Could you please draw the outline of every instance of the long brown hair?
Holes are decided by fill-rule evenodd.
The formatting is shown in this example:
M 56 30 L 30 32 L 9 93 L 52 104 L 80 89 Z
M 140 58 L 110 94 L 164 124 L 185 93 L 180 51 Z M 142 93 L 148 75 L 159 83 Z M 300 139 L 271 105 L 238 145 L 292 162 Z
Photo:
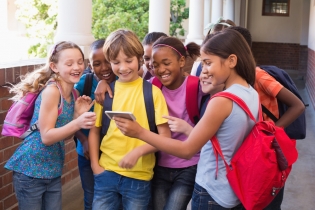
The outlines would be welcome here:
M 212 54 L 220 57 L 226 60 L 231 54 L 235 54 L 237 57 L 237 63 L 235 67 L 236 73 L 246 80 L 249 84 L 253 86 L 255 82 L 255 70 L 256 64 L 253 56 L 251 50 L 246 41 L 240 33 L 235 30 L 228 28 L 215 34 L 207 41 L 202 45 L 201 49 L 204 53 L 208 54 Z

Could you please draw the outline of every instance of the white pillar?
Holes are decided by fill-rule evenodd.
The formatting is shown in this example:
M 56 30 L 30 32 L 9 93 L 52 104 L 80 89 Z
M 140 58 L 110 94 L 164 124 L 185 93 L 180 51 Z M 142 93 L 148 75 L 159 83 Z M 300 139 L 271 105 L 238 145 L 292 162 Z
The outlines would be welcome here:
M 234 11 L 235 11 L 234 4 L 234 0 L 224 0 L 223 15 L 224 19 L 229 19 L 233 21 L 235 20 Z
M 203 40 L 204 36 L 203 33 L 204 29 L 203 25 L 204 27 L 204 0 L 192 0 L 190 1 L 189 16 L 189 32 L 186 39 L 186 43 L 192 42 L 196 42 L 197 44 L 201 44 Z
M 7 4 L 8 4 L 7 0 L 0 0 L 0 29 L 1 33 L 8 30 L 8 8 Z M 2 41 L 1 39 L 0 41 Z
M 216 23 L 219 18 L 223 16 L 223 4 L 222 0 L 212 0 L 212 4 L 211 17 L 211 21 L 212 23 Z
M 59 0 L 58 3 L 58 18 L 57 16 L 58 25 L 56 34 L 54 38 L 54 42 L 65 41 L 71 41 L 75 43 L 80 46 L 84 53 L 86 59 L 88 54 L 90 44 L 95 40 L 92 34 L 92 0 Z
M 204 27 L 203 34 L 206 35 L 207 35 L 208 30 L 205 30 L 205 29 L 210 22 L 211 24 L 211 0 L 204 0 Z
M 149 7 L 149 32 L 164 32 L 165 34 L 169 34 L 170 22 L 170 0 L 150 0 Z

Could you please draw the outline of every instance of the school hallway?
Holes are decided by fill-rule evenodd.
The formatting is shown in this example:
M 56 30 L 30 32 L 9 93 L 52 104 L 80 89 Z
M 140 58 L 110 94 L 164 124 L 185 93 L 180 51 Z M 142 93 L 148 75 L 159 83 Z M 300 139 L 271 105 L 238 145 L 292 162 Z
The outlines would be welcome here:
M 282 206 L 282 210 L 308 210 L 315 209 L 315 139 L 315 111 L 311 104 L 306 89 L 304 88 L 305 80 L 294 79 L 306 104 L 310 104 L 310 106 L 306 108 L 307 134 L 306 139 L 297 141 L 297 146 L 299 154 L 299 157 L 297 161 L 294 165 L 290 175 L 286 183 L 283 203 Z M 84 209 L 83 198 L 83 192 L 81 186 L 80 179 L 78 178 L 65 186 L 64 185 L 63 198 L 63 210 L 79 210 Z M 187 210 L 191 209 L 189 204 Z

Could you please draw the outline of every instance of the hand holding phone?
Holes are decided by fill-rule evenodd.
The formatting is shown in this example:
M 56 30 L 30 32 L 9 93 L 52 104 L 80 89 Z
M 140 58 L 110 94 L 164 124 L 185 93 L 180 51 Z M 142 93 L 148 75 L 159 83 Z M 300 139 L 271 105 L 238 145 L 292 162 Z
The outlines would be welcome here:
M 116 111 L 105 111 L 105 114 L 112 120 L 113 117 L 119 117 L 132 120 L 135 121 L 136 121 L 136 119 L 134 115 L 130 112 Z

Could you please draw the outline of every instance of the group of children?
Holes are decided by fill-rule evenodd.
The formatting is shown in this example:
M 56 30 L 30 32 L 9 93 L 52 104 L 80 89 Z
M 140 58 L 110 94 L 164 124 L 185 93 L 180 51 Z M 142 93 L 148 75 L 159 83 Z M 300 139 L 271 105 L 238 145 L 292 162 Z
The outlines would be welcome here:
M 89 65 L 94 75 L 89 97 L 83 96 L 87 76 L 82 74 L 84 70 L 84 56 L 79 47 L 71 42 L 62 42 L 55 45 L 49 56 L 46 66 L 26 76 L 11 91 L 19 95 L 29 91 L 41 91 L 37 101 L 32 121 L 38 120 L 40 129 L 26 138 L 4 167 L 13 171 L 14 186 L 20 209 L 61 209 L 61 177 L 64 160 L 64 140 L 76 136 L 78 140 L 77 146 L 79 171 L 84 192 L 84 201 L 85 209 L 128 209 L 185 210 L 192 199 L 192 209 L 243 209 L 242 205 L 231 188 L 226 177 L 226 169 L 222 160 L 217 167 L 210 139 L 216 134 L 227 162 L 229 162 L 254 124 L 240 107 L 229 99 L 217 97 L 209 101 L 203 99 L 220 91 L 230 92 L 243 99 L 257 120 L 260 101 L 277 116 L 277 98 L 291 107 L 286 114 L 282 116 L 276 124 L 284 127 L 290 124 L 304 109 L 304 105 L 290 92 L 256 66 L 251 50 L 251 42 L 237 29 L 222 29 L 230 26 L 224 25 L 220 32 L 211 32 L 200 46 L 192 42 L 185 46 L 179 39 L 156 32 L 148 33 L 142 44 L 132 31 L 120 29 L 111 33 L 107 38 L 95 41 L 91 46 Z M 192 117 L 189 113 L 187 87 L 194 76 L 185 76 L 183 70 L 187 56 L 194 58 L 199 57 L 202 67 L 199 82 L 193 84 L 196 86 L 195 98 L 201 111 Z M 112 100 L 112 111 L 131 111 L 137 120 L 133 121 L 117 117 L 110 121 L 106 133 L 102 134 L 102 129 L 105 125 L 103 101 L 110 100 L 104 97 L 104 92 L 108 92 Z M 151 132 L 148 120 L 149 115 L 143 87 L 149 82 L 152 87 L 152 100 L 156 130 Z M 278 202 L 265 209 L 280 209 L 282 197 L 274 202 Z M 61 96 L 65 101 L 62 114 L 57 114 Z M 75 103 L 75 96 L 71 94 L 74 87 L 80 96 Z M 155 86 L 156 80 L 161 83 L 160 87 Z

